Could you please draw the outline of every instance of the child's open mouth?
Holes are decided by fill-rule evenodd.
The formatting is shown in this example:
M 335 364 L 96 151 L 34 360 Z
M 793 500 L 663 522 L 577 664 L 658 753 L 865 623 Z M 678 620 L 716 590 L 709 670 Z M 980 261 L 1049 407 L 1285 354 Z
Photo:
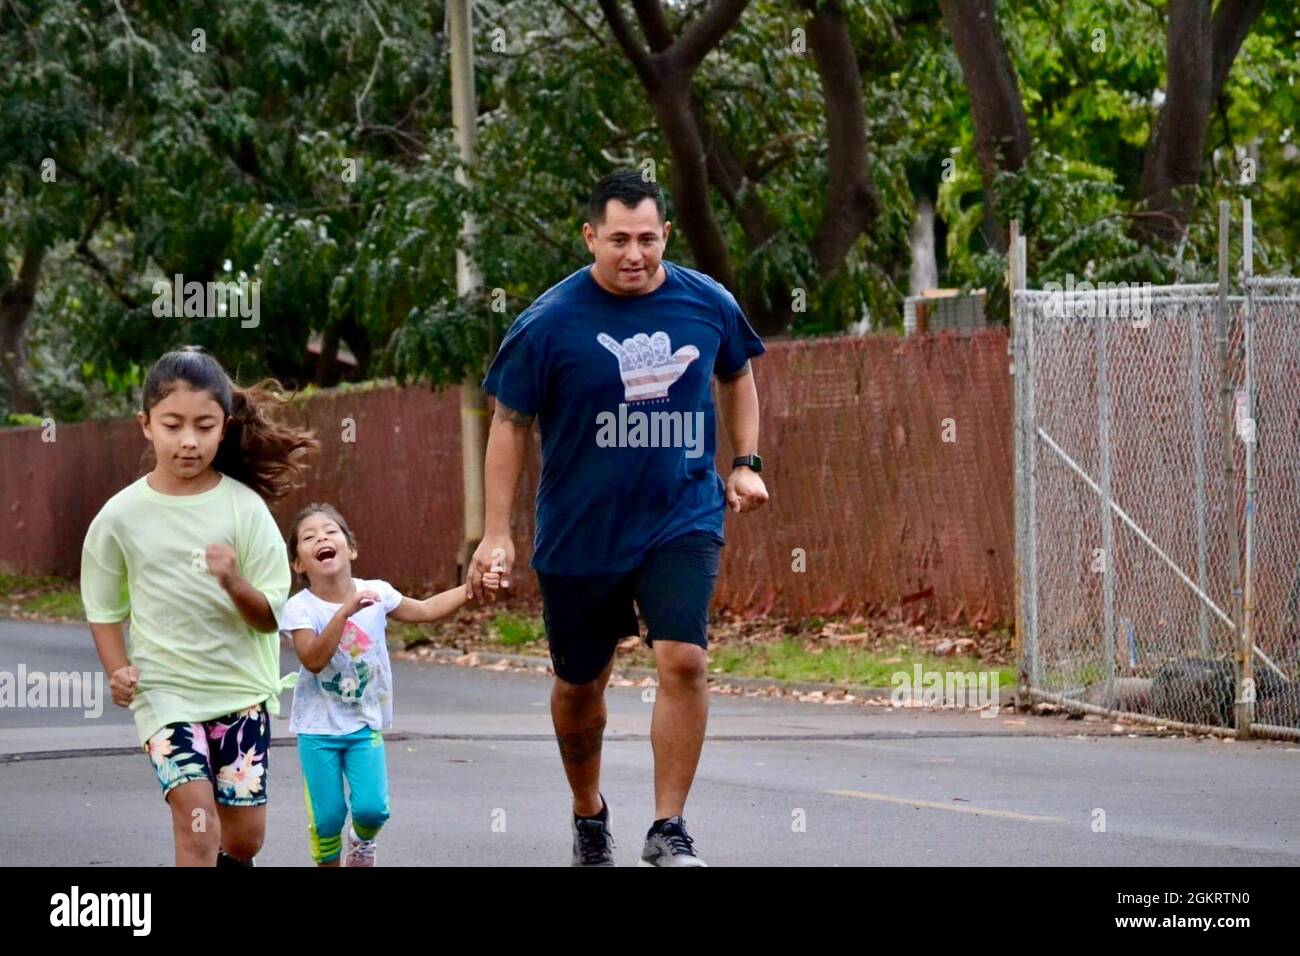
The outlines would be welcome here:
M 318 562 L 325 563 L 336 557 L 337 551 L 331 546 L 325 546 L 315 553 L 315 557 Z

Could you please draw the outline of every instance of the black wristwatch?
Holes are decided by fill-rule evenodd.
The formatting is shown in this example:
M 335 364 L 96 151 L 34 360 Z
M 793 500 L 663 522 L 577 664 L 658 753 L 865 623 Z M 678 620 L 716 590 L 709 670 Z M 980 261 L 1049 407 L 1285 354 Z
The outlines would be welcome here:
M 746 466 L 756 473 L 762 472 L 762 460 L 760 456 L 756 455 L 734 457 L 732 465 L 732 469 L 742 466 Z

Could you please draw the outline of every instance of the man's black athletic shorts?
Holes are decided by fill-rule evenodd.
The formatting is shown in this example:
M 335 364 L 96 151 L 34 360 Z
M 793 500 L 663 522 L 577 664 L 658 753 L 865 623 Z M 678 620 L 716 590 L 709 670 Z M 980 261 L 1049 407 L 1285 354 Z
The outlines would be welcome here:
M 568 575 L 538 573 L 550 652 L 555 674 L 568 683 L 585 684 L 597 678 L 608 664 L 622 638 L 639 634 L 637 610 L 647 623 L 647 644 L 659 640 L 681 641 L 707 648 L 708 609 L 715 583 L 722 543 L 712 532 L 692 532 L 670 540 L 649 553 L 640 567 L 616 574 Z

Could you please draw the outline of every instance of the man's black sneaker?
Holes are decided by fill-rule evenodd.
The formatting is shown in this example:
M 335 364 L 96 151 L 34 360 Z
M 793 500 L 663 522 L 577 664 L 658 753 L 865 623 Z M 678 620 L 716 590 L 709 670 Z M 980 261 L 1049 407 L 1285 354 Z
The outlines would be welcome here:
M 577 867 L 600 866 L 614 866 L 613 852 L 614 842 L 609 829 L 609 808 L 602 795 L 602 811 L 598 817 L 582 818 L 574 815 L 572 823 L 574 836 L 572 866 Z

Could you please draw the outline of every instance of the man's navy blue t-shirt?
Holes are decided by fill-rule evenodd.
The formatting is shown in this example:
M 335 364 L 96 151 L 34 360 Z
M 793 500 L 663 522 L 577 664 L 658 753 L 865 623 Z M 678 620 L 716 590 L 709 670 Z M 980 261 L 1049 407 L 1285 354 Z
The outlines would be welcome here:
M 513 322 L 482 386 L 508 407 L 537 417 L 542 441 L 542 472 L 538 490 L 532 567 L 543 573 L 579 575 L 622 572 L 639 566 L 649 551 L 682 534 L 702 530 L 722 538 L 725 489 L 715 469 L 716 429 L 711 376 L 730 377 L 765 349 L 729 290 L 705 274 L 663 260 L 666 277 L 659 287 L 643 295 L 617 295 L 602 289 L 585 266 L 542 294 Z

